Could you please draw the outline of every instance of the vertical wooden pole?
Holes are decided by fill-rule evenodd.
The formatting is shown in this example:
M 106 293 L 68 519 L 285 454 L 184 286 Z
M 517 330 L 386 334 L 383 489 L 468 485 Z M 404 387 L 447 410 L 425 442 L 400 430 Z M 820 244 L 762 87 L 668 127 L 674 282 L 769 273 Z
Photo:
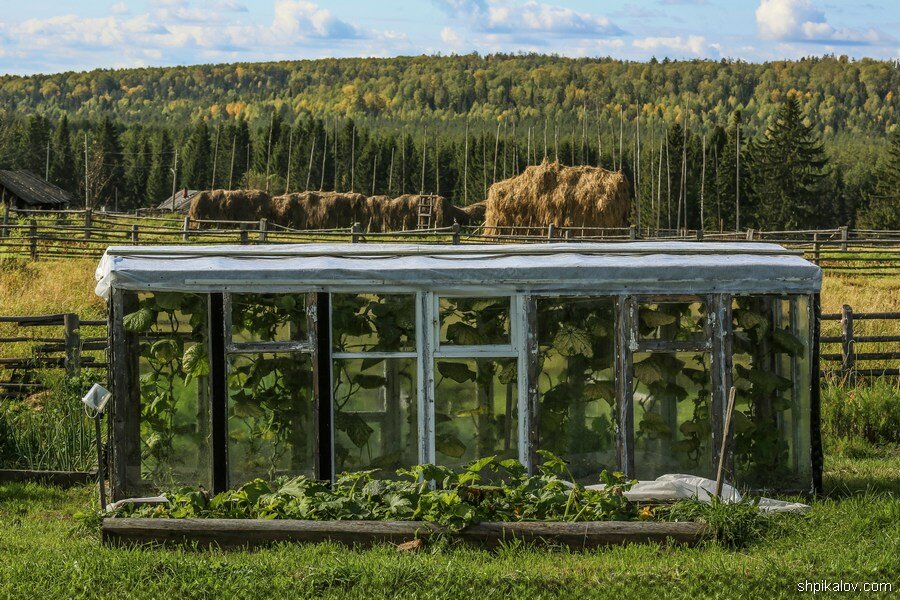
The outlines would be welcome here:
M 32 260 L 36 260 L 38 258 L 37 237 L 37 225 L 36 220 L 32 219 L 30 222 L 29 229 L 30 256 Z
M 79 375 L 80 371 L 81 335 L 80 337 L 80 320 L 78 315 L 73 313 L 68 313 L 63 316 L 64 324 L 65 358 L 65 366 L 66 374 L 71 377 Z
M 540 427 L 541 419 L 539 381 L 541 367 L 538 334 L 537 311 L 537 301 L 535 296 L 528 295 L 524 297 L 522 310 L 524 311 L 524 325 L 522 333 L 524 337 L 526 362 L 524 386 L 527 396 L 524 403 L 527 408 L 527 445 L 526 452 L 529 474 L 534 474 L 536 467 L 540 462 L 537 451 L 540 447 Z
M 84 211 L 84 239 L 91 239 L 92 219 L 92 209 L 89 208 Z
M 841 327 L 842 331 L 842 373 L 845 375 L 850 375 L 855 366 L 855 343 L 853 327 L 853 311 L 850 305 L 842 305 Z
M 263 243 L 267 241 L 267 219 L 262 217 L 259 221 L 259 231 L 258 240 Z
M 616 322 L 615 373 L 617 405 L 617 449 L 618 465 L 628 479 L 635 477 L 633 398 L 632 378 L 633 356 L 631 345 L 634 325 L 633 316 L 635 309 L 633 297 L 621 296 L 616 299 Z
M 848 226 L 840 226 L 841 244 L 841 252 L 847 252 L 848 248 Z
M 224 492 L 229 486 L 228 449 L 228 396 L 226 354 L 224 293 L 211 293 L 209 297 L 209 313 L 208 317 L 209 329 L 210 395 L 210 404 L 212 437 L 212 485 L 214 493 Z
M 183 242 L 189 242 L 189 237 L 190 223 L 191 221 L 190 216 L 185 216 L 183 222 L 183 232 L 182 236 Z
M 134 245 L 138 245 L 139 241 L 139 227 L 137 224 L 133 224 L 131 228 L 131 243 Z
M 8 228 L 10 217 L 10 212 L 11 200 L 7 201 L 5 195 L 6 195 L 5 188 L 3 191 L 4 209 L 2 221 L 2 226 L 0 226 L 0 239 L 6 238 L 8 234 Z

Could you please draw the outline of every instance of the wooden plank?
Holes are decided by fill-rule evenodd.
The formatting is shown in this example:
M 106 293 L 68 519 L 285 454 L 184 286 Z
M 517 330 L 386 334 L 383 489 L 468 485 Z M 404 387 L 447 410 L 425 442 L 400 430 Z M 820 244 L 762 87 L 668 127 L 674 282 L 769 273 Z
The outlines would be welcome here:
M 32 470 L 0 469 L 0 484 L 5 483 L 21 483 L 34 482 L 66 488 L 84 484 L 90 482 L 96 482 L 97 476 L 97 472 L 42 471 Z
M 150 544 L 161 545 L 196 544 L 201 547 L 246 548 L 281 542 L 313 543 L 326 541 L 365 546 L 381 543 L 397 544 L 438 533 L 442 530 L 431 523 L 419 521 L 321 521 L 238 519 L 107 518 L 103 520 L 102 539 L 104 544 L 114 546 Z M 631 543 L 665 543 L 669 541 L 689 545 L 696 545 L 709 533 L 706 525 L 693 522 L 674 522 L 611 521 L 607 522 L 486 522 L 473 525 L 455 535 L 462 540 L 492 547 L 512 539 L 565 545 L 572 548 L 590 548 Z

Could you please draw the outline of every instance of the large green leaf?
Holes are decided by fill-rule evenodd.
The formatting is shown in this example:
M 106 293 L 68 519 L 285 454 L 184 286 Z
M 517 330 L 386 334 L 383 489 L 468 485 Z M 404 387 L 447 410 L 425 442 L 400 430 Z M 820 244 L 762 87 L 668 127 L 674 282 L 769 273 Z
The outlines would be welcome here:
M 466 448 L 465 444 L 455 436 L 450 433 L 436 436 L 435 443 L 436 450 L 442 454 L 454 458 L 460 458 L 465 454 Z
M 642 308 L 639 312 L 639 318 L 644 325 L 654 328 L 674 324 L 677 316 L 650 309 Z
M 183 357 L 183 370 L 188 377 L 188 379 L 210 375 L 209 361 L 203 344 L 194 344 L 185 350 Z
M 792 356 L 799 357 L 803 357 L 805 353 L 805 349 L 803 344 L 799 338 L 786 329 L 775 329 L 772 333 L 772 338 L 775 348 Z
M 440 374 L 444 377 L 450 379 L 459 383 L 463 383 L 469 381 L 475 381 L 476 377 L 476 373 L 465 363 L 441 361 L 437 363 L 437 367 Z
M 148 331 L 156 321 L 156 312 L 148 308 L 142 308 L 123 317 L 123 324 L 126 330 L 131 332 L 140 333 Z
M 593 356 L 593 351 L 590 336 L 586 331 L 568 323 L 562 323 L 553 341 L 553 346 L 564 356 L 584 356 L 589 358 Z
M 657 362 L 649 360 L 645 360 L 634 364 L 634 377 L 639 381 L 649 385 L 663 379 L 663 371 L 661 367 Z
M 359 448 L 363 447 L 368 441 L 371 435 L 374 431 L 362 417 L 358 414 L 335 411 L 335 427 L 339 430 L 347 434 L 353 444 Z
M 587 384 L 584 389 L 584 396 L 590 400 L 603 399 L 614 407 L 616 400 L 616 391 L 615 382 L 611 381 L 598 381 Z
M 480 345 L 485 343 L 485 337 L 474 327 L 465 323 L 457 322 L 449 325 L 447 329 L 447 339 L 453 343 L 459 345 Z

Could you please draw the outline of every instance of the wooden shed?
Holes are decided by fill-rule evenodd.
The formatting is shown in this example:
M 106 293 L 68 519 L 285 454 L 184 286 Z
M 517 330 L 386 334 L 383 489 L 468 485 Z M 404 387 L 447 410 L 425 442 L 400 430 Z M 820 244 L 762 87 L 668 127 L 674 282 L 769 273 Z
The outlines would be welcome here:
M 0 170 L 0 202 L 7 204 L 12 208 L 21 209 L 56 210 L 65 208 L 73 201 L 70 193 L 48 182 L 27 170 Z

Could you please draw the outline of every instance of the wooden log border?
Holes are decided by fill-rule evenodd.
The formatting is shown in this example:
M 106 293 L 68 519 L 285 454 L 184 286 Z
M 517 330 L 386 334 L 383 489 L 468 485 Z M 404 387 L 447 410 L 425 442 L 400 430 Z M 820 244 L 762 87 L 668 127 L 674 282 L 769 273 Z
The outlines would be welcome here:
M 22 483 L 35 482 L 65 488 L 91 483 L 97 483 L 97 471 L 91 472 L 49 471 L 6 469 L 0 469 L 0 484 L 9 483 Z
M 371 521 L 343 520 L 331 521 L 239 519 L 105 518 L 102 527 L 102 542 L 108 546 L 167 545 L 195 545 L 199 547 L 250 548 L 281 542 L 312 543 L 330 541 L 348 545 L 369 546 L 380 543 L 397 544 L 441 533 L 442 529 L 431 523 L 420 521 Z M 705 524 L 692 522 L 609 521 L 605 522 L 487 522 L 471 525 L 455 535 L 458 539 L 488 547 L 494 547 L 506 541 L 518 540 L 567 546 L 574 549 L 585 549 L 632 543 L 674 543 L 692 546 L 706 538 L 709 530 Z

